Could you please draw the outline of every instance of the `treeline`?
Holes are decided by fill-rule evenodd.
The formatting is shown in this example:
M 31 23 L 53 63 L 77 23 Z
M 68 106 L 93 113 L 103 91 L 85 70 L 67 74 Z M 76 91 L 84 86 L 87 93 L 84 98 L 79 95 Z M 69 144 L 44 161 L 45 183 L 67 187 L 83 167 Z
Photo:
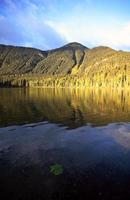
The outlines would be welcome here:
M 56 87 L 102 87 L 130 87 L 130 74 L 126 73 L 125 69 L 124 72 L 115 74 L 103 73 L 98 72 L 98 73 L 89 75 L 89 73 L 84 75 L 76 75 L 56 76 L 34 76 L 30 75 L 18 76 L 1 76 L 0 79 L 0 86 L 3 87 L 51 87 L 49 88 Z

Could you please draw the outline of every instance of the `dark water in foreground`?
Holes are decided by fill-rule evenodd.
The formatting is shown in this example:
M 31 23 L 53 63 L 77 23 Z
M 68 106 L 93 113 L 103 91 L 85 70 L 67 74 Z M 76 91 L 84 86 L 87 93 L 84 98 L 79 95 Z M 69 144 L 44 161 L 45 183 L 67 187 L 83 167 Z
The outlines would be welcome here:
M 130 90 L 123 91 L 119 90 L 114 91 L 108 90 L 69 90 L 61 89 L 57 90 L 51 89 L 0 89 L 0 180 L 0 199 L 27 200 L 38 200 L 42 199 L 49 200 L 71 200 L 75 199 L 100 200 L 123 200 L 130 199 L 130 108 Z M 50 169 L 57 165 L 62 168 L 61 172 L 56 176 Z

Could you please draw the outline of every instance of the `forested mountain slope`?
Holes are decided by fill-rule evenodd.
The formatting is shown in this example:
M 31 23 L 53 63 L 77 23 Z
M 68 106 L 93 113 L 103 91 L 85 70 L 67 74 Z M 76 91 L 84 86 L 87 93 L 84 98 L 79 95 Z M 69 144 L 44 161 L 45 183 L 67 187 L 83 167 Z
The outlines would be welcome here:
M 74 42 L 76 43 L 70 43 L 62 47 L 55 49 L 46 51 L 42 51 L 37 49 L 31 48 L 10 46 L 4 45 L 0 45 L 0 84 L 10 86 L 34 86 L 53 87 L 57 86 L 64 87 L 71 87 L 75 86 L 79 87 L 98 86 L 111 86 L 115 87 L 120 86 L 130 86 L 130 52 L 118 51 L 112 49 L 108 47 L 104 47 L 102 46 L 91 49 L 89 49 L 81 44 Z

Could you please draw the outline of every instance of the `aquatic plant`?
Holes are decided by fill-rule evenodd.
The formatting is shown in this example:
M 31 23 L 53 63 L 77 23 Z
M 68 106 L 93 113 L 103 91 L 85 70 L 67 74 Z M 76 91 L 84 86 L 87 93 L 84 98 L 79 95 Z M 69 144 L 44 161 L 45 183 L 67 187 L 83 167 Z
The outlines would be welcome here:
M 50 171 L 53 175 L 57 176 L 63 173 L 63 169 L 62 165 L 58 164 L 53 164 L 55 165 L 50 166 Z

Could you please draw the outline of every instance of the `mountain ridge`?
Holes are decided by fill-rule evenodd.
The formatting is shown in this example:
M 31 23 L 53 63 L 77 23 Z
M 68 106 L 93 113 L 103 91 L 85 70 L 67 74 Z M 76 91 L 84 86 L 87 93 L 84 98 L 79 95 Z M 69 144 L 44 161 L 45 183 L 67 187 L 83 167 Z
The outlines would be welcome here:
M 23 80 L 23 77 L 27 81 L 29 80 L 34 82 L 34 79 L 43 82 L 40 80 L 51 78 L 52 82 L 50 86 L 57 86 L 58 79 L 64 79 L 64 83 L 58 86 L 65 87 L 68 86 L 82 86 L 86 87 L 93 86 L 110 86 L 114 85 L 119 86 L 130 85 L 130 76 L 129 78 L 130 70 L 130 52 L 120 51 L 115 50 L 109 47 L 103 46 L 95 47 L 91 49 L 81 44 L 76 42 L 72 42 L 65 45 L 61 47 L 55 49 L 44 51 L 39 49 L 28 47 L 21 47 L 17 46 L 7 45 L 0 44 L 0 75 L 1 85 L 7 80 L 11 79 L 11 83 L 20 79 Z M 40 85 L 44 87 L 44 83 L 37 83 L 36 86 Z M 78 77 L 78 83 L 75 81 L 76 77 Z M 15 86 L 23 85 L 19 83 Z M 74 83 L 71 79 L 75 79 Z M 45 86 L 49 86 L 48 82 Z M 27 85 L 30 86 L 29 82 Z M 68 81 L 70 78 L 70 82 Z M 40 78 L 36 77 L 42 77 Z

